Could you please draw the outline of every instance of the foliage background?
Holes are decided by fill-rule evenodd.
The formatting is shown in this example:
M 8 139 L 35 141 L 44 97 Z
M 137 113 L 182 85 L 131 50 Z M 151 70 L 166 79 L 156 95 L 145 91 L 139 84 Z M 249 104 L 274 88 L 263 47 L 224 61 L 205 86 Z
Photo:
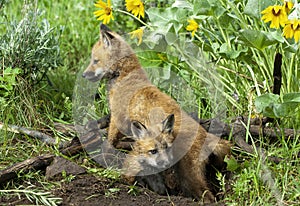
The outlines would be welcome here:
M 145 31 L 142 45 L 136 46 L 134 39 L 130 41 L 128 33 L 143 25 L 122 13 L 114 13 L 116 19 L 108 26 L 113 30 L 123 35 L 135 48 L 143 66 L 151 70 L 154 77 L 162 77 L 151 79 L 163 90 L 178 100 L 186 110 L 197 112 L 200 117 L 209 118 L 219 114 L 213 111 L 225 111 L 225 121 L 230 121 L 230 117 L 241 115 L 260 115 L 256 112 L 273 115 L 276 101 L 280 104 L 288 102 L 283 108 L 287 111 L 276 116 L 274 124 L 281 127 L 300 128 L 299 96 L 283 97 L 300 91 L 299 46 L 281 36 L 281 31 L 271 29 L 260 20 L 260 10 L 279 1 L 228 0 L 172 1 L 149 0 L 145 2 L 146 16 L 144 20 L 153 28 Z M 35 128 L 53 132 L 58 141 L 63 141 L 67 138 L 55 130 L 53 122 L 72 123 L 72 96 L 76 77 L 88 64 L 92 45 L 99 37 L 99 23 L 93 16 L 93 1 L 87 0 L 78 1 L 14 0 L 0 0 L 0 49 L 1 64 L 0 81 L 0 121 L 6 124 L 13 124 Z M 226 200 L 232 204 L 295 204 L 300 201 L 299 168 L 298 158 L 300 149 L 299 136 L 285 140 L 279 133 L 278 139 L 272 141 L 265 138 L 253 139 L 250 134 L 248 138 L 250 144 L 257 144 L 267 149 L 269 155 L 277 156 L 287 160 L 277 164 L 263 160 L 259 153 L 253 155 L 247 154 L 235 148 L 234 155 L 239 164 L 234 170 L 233 187 L 226 195 Z M 57 152 L 57 149 L 44 146 L 38 141 L 26 136 L 15 134 L 0 130 L 0 169 L 19 161 L 50 151 Z M 272 92 L 273 80 L 272 75 L 274 58 L 277 51 L 283 55 L 283 81 L 280 97 L 267 95 L 255 104 L 255 100 L 259 95 Z M 104 86 L 100 86 L 96 101 L 98 116 L 108 113 Z M 42 191 L 55 186 L 50 182 L 45 181 L 42 175 L 35 173 L 22 177 L 22 179 L 40 179 Z M 200 27 L 194 39 L 185 29 L 191 17 L 199 23 Z M 124 2 L 116 0 L 111 2 L 116 9 L 125 10 Z M 273 185 L 269 185 L 264 179 L 264 174 L 272 174 Z M 192 94 L 179 89 L 181 85 L 193 88 Z M 19 187 L 18 183 L 10 183 L 7 188 Z M 179 76 L 182 81 L 178 84 L 172 74 Z M 291 100 L 299 104 L 288 104 Z M 257 106 L 261 102 L 261 107 Z

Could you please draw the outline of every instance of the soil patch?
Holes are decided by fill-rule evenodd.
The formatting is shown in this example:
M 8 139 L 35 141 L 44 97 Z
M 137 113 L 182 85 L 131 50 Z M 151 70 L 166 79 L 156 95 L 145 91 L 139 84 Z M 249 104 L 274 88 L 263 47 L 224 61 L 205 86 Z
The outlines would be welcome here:
M 79 174 L 71 181 L 62 183 L 61 187 L 55 188 L 52 192 L 55 197 L 61 197 L 63 202 L 59 205 L 66 206 L 171 206 L 185 206 L 202 205 L 198 202 L 194 201 L 190 198 L 179 196 L 162 196 L 144 187 L 135 186 L 136 192 L 135 194 L 129 194 L 130 186 L 105 178 L 100 178 L 90 174 Z M 13 194 L 10 196 L 7 195 L 0 197 L 0 205 L 34 205 L 36 202 L 30 202 L 24 195 L 18 196 Z M 219 203 L 214 205 L 224 205 Z M 34 184 L 38 186 L 38 183 Z
M 96 178 L 94 175 L 85 175 L 80 175 L 74 180 L 68 183 L 64 183 L 61 189 L 55 191 L 54 193 L 55 195 L 63 198 L 63 202 L 62 205 L 78 205 L 92 206 L 97 205 L 110 206 L 124 206 L 122 205 L 130 206 L 159 205 L 163 206 L 178 205 L 199 205 L 198 203 L 193 201 L 191 198 L 187 198 L 179 196 L 162 196 L 155 193 L 151 191 L 146 188 L 141 187 L 137 187 L 137 194 L 128 194 L 129 186 L 121 183 L 112 181 L 108 179 L 103 178 L 103 179 Z

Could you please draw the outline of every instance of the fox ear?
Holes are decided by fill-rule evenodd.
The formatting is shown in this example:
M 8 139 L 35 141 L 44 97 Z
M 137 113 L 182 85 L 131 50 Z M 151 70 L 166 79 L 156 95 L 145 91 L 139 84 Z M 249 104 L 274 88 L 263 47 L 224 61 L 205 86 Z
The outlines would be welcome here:
M 114 37 L 111 32 L 111 31 L 108 27 L 103 24 L 100 24 L 100 41 L 107 47 L 111 45 L 111 41 Z
M 163 124 L 162 131 L 164 133 L 171 133 L 173 131 L 175 119 L 174 114 L 170 114 L 162 123 Z
M 144 137 L 145 137 L 145 136 L 147 132 L 147 128 L 144 126 L 146 125 L 144 125 L 138 121 L 132 121 L 131 124 L 131 129 L 134 139 L 140 139 Z

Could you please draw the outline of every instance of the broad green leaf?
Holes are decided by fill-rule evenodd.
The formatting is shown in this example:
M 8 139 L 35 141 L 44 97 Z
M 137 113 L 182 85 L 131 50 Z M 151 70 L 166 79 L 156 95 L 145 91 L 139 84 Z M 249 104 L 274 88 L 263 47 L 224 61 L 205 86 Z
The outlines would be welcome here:
M 279 103 L 279 95 L 271 94 L 265 94 L 260 96 L 256 98 L 255 102 L 256 110 L 261 113 L 265 116 L 273 118 L 280 118 L 284 117 L 293 116 L 300 106 L 300 93 L 290 93 L 283 96 L 283 103 Z
M 274 112 L 273 107 L 273 103 L 270 104 L 270 105 L 262 109 L 264 110 L 262 112 L 263 116 L 272 118 L 276 118 L 277 117 Z
M 137 55 L 138 57 L 141 61 L 142 65 L 144 68 L 148 68 L 159 67 L 163 62 L 163 57 L 159 55 L 160 54 L 154 51 L 144 51 L 142 52 L 138 52 Z
M 255 18 L 260 19 L 261 15 L 261 11 L 262 11 L 266 8 L 271 5 L 275 5 L 276 4 L 276 0 L 248 0 L 248 1 L 245 7 L 244 12 L 246 14 L 250 16 Z
M 286 42 L 284 42 L 283 45 L 283 50 L 287 52 L 296 53 L 298 50 L 298 45 L 296 44 L 289 44 Z
M 231 171 L 231 172 L 235 171 L 240 168 L 240 164 L 238 164 L 237 160 L 233 157 L 229 158 L 226 156 L 224 160 L 225 163 L 226 161 L 227 165 L 227 170 Z
M 194 15 L 201 15 L 210 16 L 214 16 L 218 18 L 223 15 L 226 10 L 222 5 L 223 4 L 220 4 L 219 0 L 204 0 L 198 1 L 200 0 L 195 0 L 194 3 L 194 7 L 193 11 Z
M 168 8 L 164 9 L 160 8 L 151 8 L 147 10 L 147 13 L 151 22 L 154 26 L 163 26 L 167 25 L 170 21 L 174 20 L 176 16 L 176 14 L 178 10 L 177 8 Z
M 181 28 L 182 30 L 183 24 L 186 24 L 188 11 L 185 9 L 172 8 L 162 9 L 154 8 L 150 8 L 147 12 L 153 27 L 156 27 L 155 32 L 160 34 L 165 35 L 169 32 L 173 32 L 176 34 L 178 33 Z M 170 31 L 171 28 L 174 28 L 175 31 Z
M 200 0 L 202 1 L 195 1 L 194 4 L 194 14 L 199 15 L 206 15 L 208 16 L 212 14 L 211 9 L 212 11 L 211 3 L 210 5 L 209 1 L 205 0 Z
M 178 37 L 175 33 L 171 32 L 168 32 L 165 37 L 166 40 L 168 44 L 169 45 L 175 44 L 173 43 L 176 42 L 178 39 Z
M 283 96 L 283 100 L 284 104 L 286 102 L 296 102 L 300 103 L 300 93 L 288 93 Z
M 295 112 L 300 105 L 300 103 L 298 102 L 286 102 L 279 104 L 275 104 L 273 105 L 273 109 L 275 116 L 279 118 L 291 116 L 295 115 Z
M 175 30 L 175 34 L 178 35 L 178 34 L 181 28 L 182 29 L 183 28 L 183 24 L 182 23 L 174 22 L 173 26 Z
M 268 32 L 265 32 L 256 30 L 252 30 L 246 29 L 247 30 L 242 30 L 238 33 L 240 33 L 239 40 L 240 40 L 245 44 L 251 47 L 258 48 L 256 49 L 262 50 L 266 47 L 270 45 L 278 43 L 278 40 L 274 38 L 272 34 Z
M 174 14 L 173 19 L 174 20 L 169 19 L 172 20 L 169 22 L 178 23 L 183 23 L 187 22 L 188 12 L 189 11 L 185 9 L 181 9 L 173 8 L 172 10 L 174 11 L 173 16 Z
M 240 56 L 240 55 L 242 52 L 246 52 L 247 50 L 247 48 L 246 48 L 239 50 L 234 50 L 233 48 L 229 48 L 228 44 L 226 43 L 225 43 L 221 45 L 219 53 L 225 55 L 225 58 L 230 59 L 235 59 Z
M 143 43 L 137 48 L 135 48 L 139 51 L 143 49 L 146 50 L 150 49 L 152 50 L 161 51 L 165 51 L 165 45 L 166 43 L 164 39 L 166 29 L 167 30 L 169 30 L 172 26 L 171 24 L 169 25 L 164 27 L 165 29 L 165 30 L 161 28 L 157 29 L 156 29 L 153 31 L 147 32 L 144 36 Z
M 222 6 L 220 4 L 216 4 L 215 6 L 214 4 L 212 11 L 213 11 L 213 15 L 216 16 L 216 17 L 221 19 L 221 21 L 227 21 L 222 18 L 222 17 L 225 12 L 226 12 L 226 9 Z
M 279 95 L 274 95 L 276 94 L 267 93 L 269 94 L 264 94 L 256 98 L 255 103 L 255 105 L 256 111 L 260 113 L 264 111 L 266 109 L 264 108 L 270 107 L 271 104 L 276 103 L 277 103 L 279 99 Z
M 285 38 L 283 37 L 281 32 L 279 32 L 276 30 L 277 31 L 269 32 L 265 32 L 266 36 L 267 34 L 270 40 L 275 40 L 280 43 L 284 43 L 285 42 Z
M 190 10 L 192 10 L 193 7 L 191 3 L 185 0 L 175 0 L 175 1 L 172 5 L 172 7 L 182 8 Z

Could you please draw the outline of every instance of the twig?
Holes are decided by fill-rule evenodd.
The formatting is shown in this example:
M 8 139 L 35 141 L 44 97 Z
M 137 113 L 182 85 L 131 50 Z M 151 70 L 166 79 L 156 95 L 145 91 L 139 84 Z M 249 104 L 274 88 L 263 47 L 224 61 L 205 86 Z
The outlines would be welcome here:
M 286 138 L 292 138 L 300 134 L 300 130 L 296 130 L 287 128 L 283 129 L 276 128 L 264 127 L 262 126 L 266 119 L 259 120 L 255 118 L 250 120 L 250 126 L 249 131 L 252 136 L 258 136 L 260 135 L 272 138 L 273 139 L 277 138 L 282 135 Z M 221 120 L 211 119 L 200 119 L 196 117 L 192 116 L 197 122 L 203 126 L 205 130 L 211 133 L 221 137 L 228 136 L 231 134 L 231 131 L 235 131 L 238 129 L 234 129 L 235 124 L 226 124 L 220 121 Z M 217 135 L 213 128 L 218 128 L 218 133 Z M 242 118 L 245 125 L 247 125 L 247 121 Z M 214 125 L 211 129 L 211 124 L 213 121 Z M 221 131 L 220 133 L 220 129 L 221 127 Z
M 0 185 L 5 183 L 10 180 L 13 179 L 17 178 L 19 172 L 22 171 L 23 173 L 27 173 L 32 170 L 44 170 L 53 160 L 55 156 L 54 154 L 47 154 L 45 155 L 44 155 L 28 159 L 22 162 L 17 163 L 5 169 L 0 171 Z
M 15 164 L 3 170 L 0 170 L 0 186 L 5 184 L 8 181 L 14 179 L 18 177 L 18 173 L 22 172 L 23 173 L 28 173 L 29 171 L 36 170 L 45 170 L 47 166 L 51 164 L 54 159 L 56 155 L 52 154 L 44 154 L 46 155 L 37 156 Z M 83 143 L 81 143 L 78 137 L 74 137 L 71 142 L 64 147 L 59 150 L 63 155 L 70 156 L 70 157 L 83 151 L 83 148 L 86 148 L 95 144 L 95 142 L 103 140 L 102 139 L 101 134 L 95 131 L 95 130 L 90 132 L 89 132 L 85 135 L 82 137 Z
M 48 135 L 38 131 L 34 130 L 19 126 L 13 125 L 5 125 L 2 123 L 0 123 L 0 129 L 15 133 L 27 134 L 25 135 L 27 135 L 38 139 L 44 143 L 48 145 L 57 145 L 55 139 Z M 62 145 L 62 143 L 60 143 L 59 146 L 60 148 Z

